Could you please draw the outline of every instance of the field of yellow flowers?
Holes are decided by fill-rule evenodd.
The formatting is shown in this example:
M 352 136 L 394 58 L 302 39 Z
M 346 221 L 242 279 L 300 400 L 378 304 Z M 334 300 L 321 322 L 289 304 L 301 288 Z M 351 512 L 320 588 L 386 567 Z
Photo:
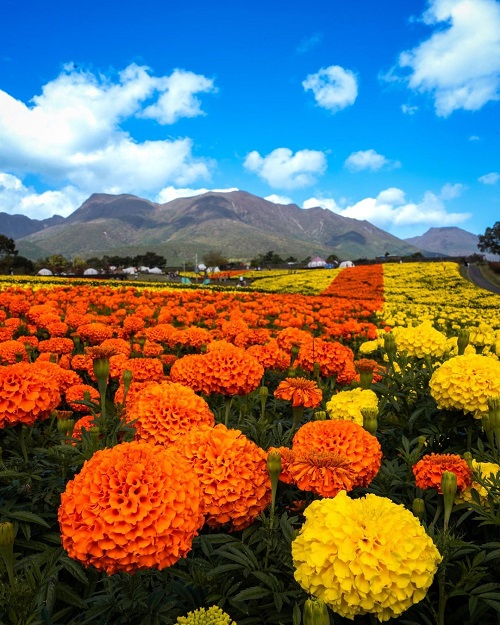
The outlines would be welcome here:
M 244 273 L 253 286 L 232 288 L 224 284 L 117 283 L 81 279 L 0 277 L 0 625 L 314 625 L 389 622 L 404 625 L 499 625 L 500 613 L 500 297 L 465 282 L 454 262 L 371 265 L 344 269 Z

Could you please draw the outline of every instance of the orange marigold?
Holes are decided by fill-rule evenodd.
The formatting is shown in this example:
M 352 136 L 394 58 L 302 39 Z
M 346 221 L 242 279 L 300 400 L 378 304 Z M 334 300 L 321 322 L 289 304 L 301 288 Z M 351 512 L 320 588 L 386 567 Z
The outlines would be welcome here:
M 349 384 L 358 376 L 354 367 L 354 354 L 350 348 L 337 342 L 329 342 L 318 339 L 302 344 L 297 358 L 295 362 L 295 366 L 309 372 L 313 372 L 315 363 L 319 364 L 321 376 L 328 377 L 336 376 L 338 384 Z
M 271 497 L 271 485 L 267 467 L 267 453 L 238 430 L 228 429 L 222 423 L 212 428 L 196 428 L 178 441 L 177 446 L 181 452 L 190 462 L 200 479 L 202 495 L 202 509 L 206 517 L 207 524 L 212 527 L 218 527 L 228 525 L 231 530 L 240 530 L 250 525 L 253 521 L 269 504 Z
M 8 340 L 0 343 L 0 364 L 6 365 L 10 364 L 14 364 L 21 361 L 28 361 L 28 354 L 24 345 L 16 340 Z
M 66 401 L 73 410 L 80 412 L 84 412 L 88 411 L 88 407 L 82 404 L 74 403 L 77 401 L 83 401 L 85 393 L 89 393 L 90 397 L 90 401 L 99 403 L 100 397 L 98 390 L 91 386 L 86 384 L 76 384 L 71 386 L 66 390 L 65 395 Z
M 76 439 L 81 439 L 82 435 L 82 429 L 90 430 L 94 425 L 94 421 L 95 417 L 92 415 L 84 415 L 75 422 L 73 428 L 72 437 Z
M 253 356 L 266 370 L 274 370 L 283 371 L 287 370 L 290 364 L 290 355 L 288 354 L 278 346 L 276 339 L 272 339 L 264 345 L 252 345 L 247 348 L 247 352 Z
M 318 406 L 322 399 L 322 391 L 315 381 L 300 377 L 288 378 L 280 382 L 274 393 L 275 397 L 291 401 L 293 406 L 301 406 L 310 408 L 314 408 Z
M 57 337 L 39 342 L 38 347 L 39 352 L 49 352 L 59 354 L 69 354 L 73 351 L 74 347 L 74 342 L 68 338 Z
M 162 362 L 156 358 L 132 358 L 123 362 L 123 370 L 127 369 L 131 371 L 133 376 L 134 381 L 138 382 L 153 381 L 159 382 L 163 379 L 164 375 Z
M 57 407 L 61 399 L 57 382 L 53 377 L 48 376 L 32 364 L 22 362 L 16 364 L 0 367 L 0 428 L 21 423 L 31 426 L 38 420 L 47 418 L 52 410 Z
M 435 488 L 441 493 L 441 479 L 444 472 L 447 471 L 453 472 L 457 478 L 457 491 L 462 491 L 471 485 L 472 481 L 472 472 L 465 460 L 458 455 L 454 454 L 440 454 L 432 453 L 425 456 L 418 462 L 412 468 L 415 478 L 417 487 L 422 489 Z
M 178 383 L 165 382 L 160 384 L 154 383 L 148 384 L 134 394 L 133 401 L 127 402 L 127 421 L 135 421 L 134 426 L 136 430 L 136 440 L 169 445 L 195 427 L 202 425 L 213 426 L 215 422 L 214 415 L 210 410 L 207 403 L 190 388 Z
M 142 569 L 156 568 L 160 570 L 172 565 L 190 551 L 193 539 L 203 524 L 203 517 L 200 512 L 200 484 L 195 472 L 181 456 L 173 450 L 142 442 L 131 442 L 98 451 L 86 462 L 78 475 L 68 483 L 65 491 L 62 495 L 58 515 L 63 546 L 71 558 L 111 574 L 121 571 L 133 573 Z
M 114 328 L 99 322 L 80 325 L 76 331 L 77 335 L 83 340 L 86 340 L 93 345 L 101 344 L 105 340 L 113 337 Z
M 312 450 L 323 452 L 332 452 L 347 459 L 356 475 L 354 486 L 368 486 L 380 469 L 382 454 L 381 447 L 376 437 L 369 433 L 361 426 L 353 422 L 344 420 L 326 421 L 319 420 L 306 423 L 296 432 L 292 442 L 292 449 L 294 453 L 308 453 Z
M 50 377 L 56 381 L 60 393 L 64 394 L 69 387 L 82 383 L 82 380 L 78 374 L 74 371 L 64 368 L 59 364 L 41 360 L 40 356 L 33 364 L 33 368 L 41 373 L 43 373 L 47 378 Z
M 341 491 L 348 491 L 352 490 L 357 481 L 357 475 L 349 459 L 336 453 L 312 449 L 304 452 L 292 452 L 292 457 L 287 466 L 287 472 L 292 482 L 296 484 L 301 490 L 313 492 L 324 497 L 334 497 Z

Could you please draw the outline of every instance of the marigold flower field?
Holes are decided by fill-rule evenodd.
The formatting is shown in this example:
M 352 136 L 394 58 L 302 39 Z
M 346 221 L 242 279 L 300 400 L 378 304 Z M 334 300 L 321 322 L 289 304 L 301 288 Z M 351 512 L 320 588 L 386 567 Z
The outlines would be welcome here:
M 0 625 L 154 625 L 158 624 L 303 625 L 392 622 L 408 625 L 500 624 L 500 297 L 464 281 L 455 262 L 371 265 L 330 270 L 244 272 L 252 286 L 233 288 L 225 284 L 123 283 L 84 279 L 0 277 Z

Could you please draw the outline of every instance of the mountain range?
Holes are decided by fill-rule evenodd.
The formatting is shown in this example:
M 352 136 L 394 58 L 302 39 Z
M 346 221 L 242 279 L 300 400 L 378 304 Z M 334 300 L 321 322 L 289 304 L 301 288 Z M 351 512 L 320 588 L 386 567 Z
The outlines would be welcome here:
M 432 228 L 423 236 L 402 240 L 366 221 L 344 217 L 321 207 L 302 209 L 294 204 L 277 204 L 243 191 L 212 192 L 159 204 L 131 195 L 93 194 L 68 217 L 55 216 L 44 220 L 34 220 L 22 215 L 0 214 L 0 233 L 15 239 L 20 254 L 34 260 L 56 253 L 70 258 L 109 255 L 132 256 L 152 251 L 166 257 L 169 265 L 178 265 L 215 249 L 233 260 L 252 259 L 271 250 L 284 257 L 293 256 L 302 259 L 308 256 L 336 254 L 341 259 L 375 258 L 386 255 L 410 255 L 420 251 L 428 256 L 451 256 L 477 253 L 477 236 L 457 228 Z

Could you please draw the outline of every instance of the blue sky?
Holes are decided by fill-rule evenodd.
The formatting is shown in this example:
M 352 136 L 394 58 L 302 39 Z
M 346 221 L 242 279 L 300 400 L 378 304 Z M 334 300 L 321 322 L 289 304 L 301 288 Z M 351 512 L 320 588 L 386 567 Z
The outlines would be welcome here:
M 496 0 L 290 0 L 190 1 L 94 2 L 3 0 L 0 23 L 0 211 L 41 219 L 55 214 L 70 215 L 92 192 L 131 193 L 159 202 L 214 189 L 241 189 L 279 203 L 293 202 L 306 209 L 319 205 L 349 217 L 366 220 L 401 238 L 421 235 L 431 227 L 457 226 L 479 235 L 500 219 L 500 3 Z

